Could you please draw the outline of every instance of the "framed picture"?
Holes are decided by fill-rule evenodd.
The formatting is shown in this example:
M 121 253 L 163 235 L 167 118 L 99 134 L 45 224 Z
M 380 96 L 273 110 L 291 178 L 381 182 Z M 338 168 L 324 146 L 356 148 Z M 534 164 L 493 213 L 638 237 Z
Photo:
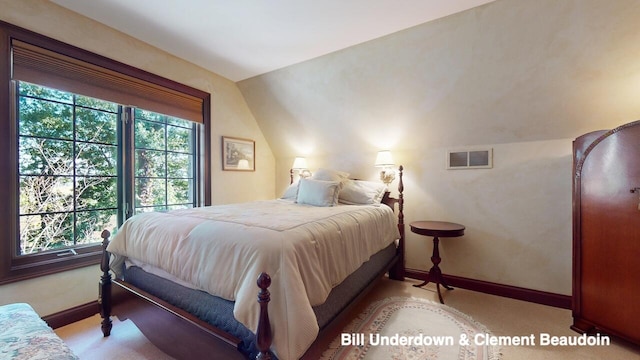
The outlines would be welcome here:
M 232 171 L 255 171 L 255 141 L 246 139 L 222 136 L 222 156 L 223 170 Z

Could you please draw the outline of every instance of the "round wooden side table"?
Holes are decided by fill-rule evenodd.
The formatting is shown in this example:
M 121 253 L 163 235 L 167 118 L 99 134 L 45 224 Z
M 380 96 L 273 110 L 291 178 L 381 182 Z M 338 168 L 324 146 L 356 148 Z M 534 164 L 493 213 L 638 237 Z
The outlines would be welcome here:
M 431 258 L 433 265 L 429 271 L 428 276 L 423 283 L 413 286 L 417 287 L 421 287 L 431 282 L 436 284 L 439 299 L 442 304 L 444 303 L 441 293 L 440 286 L 441 285 L 448 290 L 454 290 L 445 281 L 439 266 L 441 260 L 438 247 L 439 241 L 439 237 L 458 237 L 464 235 L 465 226 L 456 223 L 437 221 L 416 221 L 410 223 L 411 231 L 417 234 L 428 236 L 433 236 L 433 252 Z

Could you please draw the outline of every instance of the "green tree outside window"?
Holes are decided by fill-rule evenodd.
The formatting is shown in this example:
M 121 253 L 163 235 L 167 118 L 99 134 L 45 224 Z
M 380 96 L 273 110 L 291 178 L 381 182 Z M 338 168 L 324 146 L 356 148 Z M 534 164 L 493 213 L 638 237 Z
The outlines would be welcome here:
M 191 207 L 195 206 L 195 147 L 196 125 L 188 121 L 140 109 L 133 109 L 134 119 L 130 125 L 122 121 L 122 116 L 129 108 L 110 102 L 19 81 L 17 85 L 19 200 L 20 255 L 29 254 L 98 242 L 103 228 L 115 232 L 119 225 L 118 216 L 130 201 L 135 203 L 136 212 Z M 122 126 L 132 126 L 134 137 L 134 154 L 128 154 L 124 143 Z M 126 163 L 134 161 L 135 172 L 133 181 L 124 178 Z M 123 184 L 132 182 L 135 186 L 128 190 Z

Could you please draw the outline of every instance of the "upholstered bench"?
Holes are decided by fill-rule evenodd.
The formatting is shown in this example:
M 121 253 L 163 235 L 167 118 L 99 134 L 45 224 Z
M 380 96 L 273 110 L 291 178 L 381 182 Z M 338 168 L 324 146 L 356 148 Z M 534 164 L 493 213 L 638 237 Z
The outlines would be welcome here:
M 7 359 L 18 360 L 16 359 L 32 360 L 39 359 L 56 360 L 79 359 L 71 350 L 38 315 L 31 306 L 25 303 L 16 303 L 0 306 L 0 359 Z

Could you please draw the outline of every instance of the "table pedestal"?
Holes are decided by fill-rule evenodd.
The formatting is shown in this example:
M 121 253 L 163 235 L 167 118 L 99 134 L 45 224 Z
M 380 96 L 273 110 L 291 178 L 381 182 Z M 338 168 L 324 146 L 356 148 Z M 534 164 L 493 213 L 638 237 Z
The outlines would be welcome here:
M 441 269 L 439 267 L 441 260 L 439 253 L 439 237 L 458 237 L 464 235 L 465 226 L 455 223 L 436 221 L 415 221 L 410 224 L 411 231 L 417 234 L 428 236 L 433 236 L 433 252 L 431 258 L 433 265 L 429 272 L 427 277 L 424 282 L 418 285 L 413 285 L 416 287 L 421 287 L 431 282 L 436 284 L 437 291 L 440 302 L 444 304 L 440 288 L 441 284 L 446 290 L 453 290 L 453 288 L 447 284 L 442 275 Z
M 444 302 L 441 294 L 440 285 L 441 285 L 448 290 L 453 290 L 454 288 L 448 285 L 444 279 L 442 275 L 441 269 L 439 268 L 439 264 L 441 261 L 439 254 L 439 239 L 436 235 L 433 239 L 433 252 L 431 258 L 433 265 L 429 271 L 427 279 L 422 283 L 418 285 L 412 285 L 415 287 L 421 287 L 431 282 L 436 284 L 438 296 L 441 303 L 444 304 Z

